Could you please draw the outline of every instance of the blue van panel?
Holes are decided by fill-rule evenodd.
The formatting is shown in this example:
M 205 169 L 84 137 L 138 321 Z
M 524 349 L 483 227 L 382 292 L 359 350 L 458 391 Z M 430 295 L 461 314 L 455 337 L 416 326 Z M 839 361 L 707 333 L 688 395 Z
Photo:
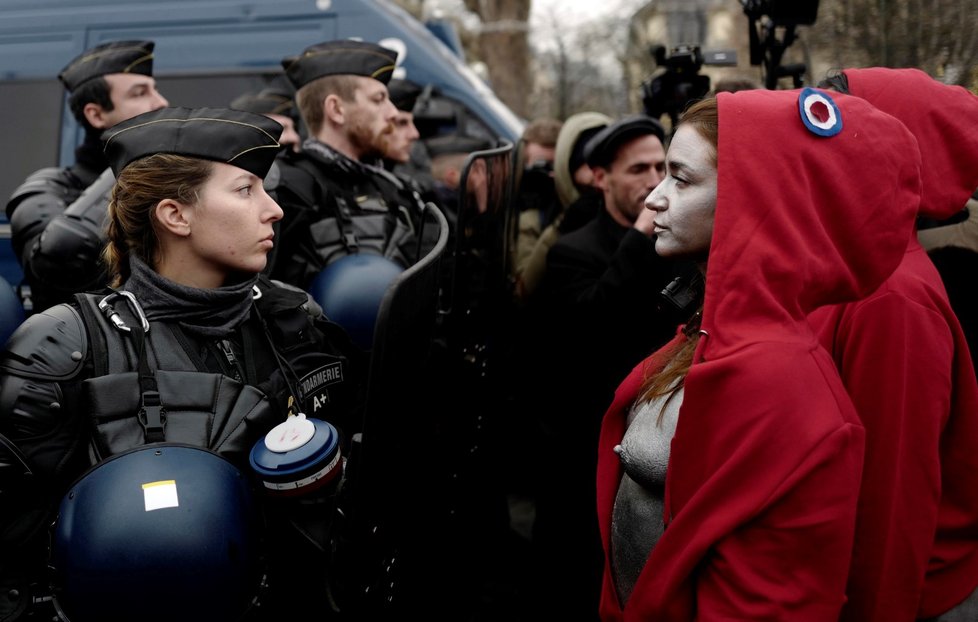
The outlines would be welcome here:
M 69 59 L 76 55 L 79 47 L 84 45 L 83 33 L 64 31 L 50 31 L 38 34 L 8 33 L 0 29 L 0 80 L 10 80 L 37 77 L 50 77 L 51 67 L 62 68 Z
M 457 32 L 452 24 L 442 19 L 434 19 L 425 22 L 426 28 L 431 32 L 457 56 L 463 60 L 465 56 L 463 47 Z
M 248 69 L 279 70 L 281 59 L 317 42 L 337 38 L 356 38 L 377 42 L 398 40 L 403 51 L 398 74 L 419 83 L 433 83 L 446 95 L 460 101 L 473 111 L 500 139 L 516 142 L 523 123 L 500 103 L 488 87 L 443 42 L 403 9 L 385 0 L 246 0 L 93 1 L 87 0 L 8 0 L 0 18 L 0 79 L 53 78 L 69 59 L 103 41 L 130 38 L 149 38 L 157 42 L 156 69 L 157 75 L 198 70 L 219 73 Z M 71 145 L 76 138 L 70 114 L 66 110 L 62 147 L 62 163 L 71 162 Z M 20 43 L 10 48 L 2 44 L 17 38 Z
M 139 39 L 152 39 L 155 43 L 154 73 L 164 73 L 174 70 L 214 69 L 216 53 L 227 59 L 227 63 L 238 67 L 259 68 L 280 67 L 281 58 L 296 53 L 295 41 L 320 41 L 336 37 L 336 18 L 323 18 L 318 20 L 293 19 L 254 23 L 219 22 L 189 25 L 147 25 L 137 28 L 92 30 L 88 46 L 93 46 L 102 42 L 126 38 Z

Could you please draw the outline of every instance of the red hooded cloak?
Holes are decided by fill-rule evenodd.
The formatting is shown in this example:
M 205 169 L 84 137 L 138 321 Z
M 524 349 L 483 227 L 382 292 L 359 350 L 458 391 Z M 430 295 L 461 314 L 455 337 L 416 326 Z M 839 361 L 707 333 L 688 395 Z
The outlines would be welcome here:
M 802 122 L 798 91 L 746 91 L 719 94 L 718 197 L 707 273 L 701 337 L 688 375 L 665 483 L 665 532 L 654 548 L 624 609 L 618 601 L 608 562 L 612 508 L 623 468 L 612 448 L 621 441 L 627 414 L 648 367 L 660 368 L 669 346 L 638 366 L 622 384 L 602 424 L 597 477 L 598 511 L 606 562 L 600 611 L 604 620 L 690 621 L 695 620 L 835 620 L 843 604 L 863 455 L 863 431 L 833 363 L 808 324 L 806 314 L 819 305 L 857 299 L 872 293 L 897 266 L 910 236 L 919 198 L 919 153 L 914 139 L 902 124 L 857 98 L 834 94 L 843 128 L 836 136 L 817 136 Z
M 914 235 L 903 259 L 893 275 L 873 295 L 857 302 L 818 309 L 808 318 L 835 361 L 866 432 L 866 461 L 859 501 L 855 544 L 843 620 L 855 622 L 906 622 L 943 613 L 966 598 L 978 585 L 978 386 L 963 331 L 951 308 L 941 278 Z M 903 122 L 918 140 L 922 162 L 921 215 L 943 220 L 959 212 L 978 185 L 978 98 L 963 88 L 941 84 L 917 69 L 873 69 L 845 70 L 851 92 Z

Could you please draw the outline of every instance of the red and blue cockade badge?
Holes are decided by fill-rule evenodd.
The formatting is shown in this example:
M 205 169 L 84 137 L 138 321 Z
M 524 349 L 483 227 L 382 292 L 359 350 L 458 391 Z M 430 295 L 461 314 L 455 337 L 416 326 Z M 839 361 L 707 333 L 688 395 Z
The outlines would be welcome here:
M 804 88 L 799 95 L 799 109 L 802 120 L 807 129 L 818 136 L 829 137 L 836 135 L 842 130 L 843 124 L 841 114 L 838 107 L 828 93 L 811 88 Z

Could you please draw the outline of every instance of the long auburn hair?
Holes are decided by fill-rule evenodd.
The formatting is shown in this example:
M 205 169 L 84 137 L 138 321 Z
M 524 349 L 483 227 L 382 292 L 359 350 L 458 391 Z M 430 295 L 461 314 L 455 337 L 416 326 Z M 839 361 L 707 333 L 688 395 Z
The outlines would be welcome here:
M 668 396 L 659 414 L 658 422 L 661 422 L 665 407 L 679 389 L 683 388 L 685 378 L 692 364 L 694 355 L 700 336 L 701 307 L 687 323 L 683 330 L 685 339 L 677 343 L 672 350 L 667 353 L 668 361 L 661 369 L 650 368 L 646 372 L 646 376 L 640 388 L 638 402 L 647 403 L 655 399 Z M 699 101 L 691 105 L 681 116 L 678 127 L 686 124 L 694 129 L 713 146 L 712 163 L 717 165 L 718 135 L 718 110 L 716 98 L 710 97 Z
M 142 158 L 127 165 L 119 174 L 112 192 L 108 210 L 107 243 L 101 255 L 113 288 L 121 286 L 130 276 L 129 256 L 136 256 L 154 269 L 160 258 L 160 250 L 155 208 L 163 199 L 170 198 L 189 205 L 197 204 L 200 189 L 211 175 L 213 167 L 210 161 L 183 156 L 161 153 Z

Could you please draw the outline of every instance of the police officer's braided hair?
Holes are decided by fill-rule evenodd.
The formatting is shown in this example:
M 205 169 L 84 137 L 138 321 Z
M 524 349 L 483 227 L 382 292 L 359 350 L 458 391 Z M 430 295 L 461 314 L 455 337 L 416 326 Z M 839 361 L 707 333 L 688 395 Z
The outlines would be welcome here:
M 188 205 L 197 204 L 200 189 L 210 176 L 213 168 L 212 163 L 205 160 L 170 154 L 156 154 L 130 163 L 119 174 L 112 192 L 107 230 L 107 243 L 102 255 L 112 287 L 120 287 L 130 275 L 129 259 L 133 254 L 155 269 L 159 259 L 159 242 L 155 209 L 162 200 L 172 199 Z

